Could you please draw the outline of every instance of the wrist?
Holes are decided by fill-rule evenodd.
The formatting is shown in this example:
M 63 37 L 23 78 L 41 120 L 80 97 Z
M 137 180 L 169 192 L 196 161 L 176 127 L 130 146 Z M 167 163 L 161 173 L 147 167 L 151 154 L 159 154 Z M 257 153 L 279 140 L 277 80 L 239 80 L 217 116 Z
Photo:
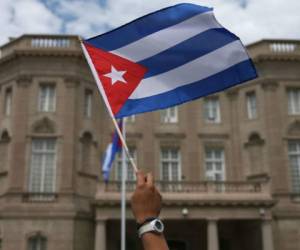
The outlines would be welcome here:
M 150 219 L 143 224 L 139 226 L 138 230 L 138 234 L 140 238 L 145 234 L 150 232 L 159 235 L 163 233 L 164 229 L 164 225 L 162 221 L 160 219 L 156 218 L 148 218 Z
M 137 229 L 139 229 L 139 228 L 147 223 L 148 223 L 158 218 L 154 216 L 150 216 L 152 217 L 142 218 L 144 219 L 137 220 Z
M 136 216 L 136 223 L 138 224 L 142 224 L 147 220 L 153 218 L 153 219 L 158 218 L 158 214 L 151 214 L 149 213 L 148 215 L 138 216 Z

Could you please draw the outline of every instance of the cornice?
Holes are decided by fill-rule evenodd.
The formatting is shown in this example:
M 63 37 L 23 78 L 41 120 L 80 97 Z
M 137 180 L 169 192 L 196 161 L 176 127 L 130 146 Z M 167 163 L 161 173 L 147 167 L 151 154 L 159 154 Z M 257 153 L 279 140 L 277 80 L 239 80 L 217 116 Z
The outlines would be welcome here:
M 216 200 L 201 200 L 197 199 L 191 200 L 171 200 L 165 199 L 164 198 L 163 203 L 166 207 L 177 206 L 181 207 L 183 206 L 192 207 L 196 206 L 197 207 L 220 207 L 220 209 L 227 207 L 265 207 L 269 208 L 275 205 L 276 201 L 271 199 L 269 200 Z M 98 198 L 95 202 L 94 204 L 98 207 L 114 207 L 119 206 L 120 202 L 119 200 L 110 200 L 104 199 L 102 200 Z M 127 200 L 127 203 L 129 203 L 129 200 Z
M 258 55 L 252 58 L 253 62 L 256 63 L 266 61 L 300 61 L 300 55 L 294 54 L 260 54 L 262 55 Z
M 0 65 L 3 63 L 13 60 L 20 57 L 27 56 L 33 56 L 42 57 L 46 56 L 51 57 L 78 57 L 83 58 L 83 55 L 81 51 L 79 50 L 33 50 L 19 50 L 11 53 L 11 54 L 4 57 L 0 59 Z

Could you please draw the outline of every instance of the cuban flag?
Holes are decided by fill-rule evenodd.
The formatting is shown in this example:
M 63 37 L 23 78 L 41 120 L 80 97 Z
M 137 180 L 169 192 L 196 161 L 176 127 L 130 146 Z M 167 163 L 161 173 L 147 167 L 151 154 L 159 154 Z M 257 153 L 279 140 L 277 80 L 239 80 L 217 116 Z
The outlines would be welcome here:
M 183 3 L 157 11 L 142 17 L 109 32 L 83 41 L 83 50 L 96 79 L 98 86 L 111 113 L 114 117 L 119 118 L 139 113 L 162 109 L 196 99 L 231 87 L 257 77 L 256 70 L 243 45 L 238 37 L 220 25 L 216 19 L 211 8 L 191 4 Z
M 121 151 L 122 145 L 120 139 L 117 132 L 115 130 L 112 137 L 112 142 L 107 146 L 103 159 L 102 170 L 103 180 L 107 183 L 109 179 L 109 175 L 113 165 L 113 162 L 117 153 Z M 122 130 L 122 121 L 120 121 L 119 124 L 120 129 Z

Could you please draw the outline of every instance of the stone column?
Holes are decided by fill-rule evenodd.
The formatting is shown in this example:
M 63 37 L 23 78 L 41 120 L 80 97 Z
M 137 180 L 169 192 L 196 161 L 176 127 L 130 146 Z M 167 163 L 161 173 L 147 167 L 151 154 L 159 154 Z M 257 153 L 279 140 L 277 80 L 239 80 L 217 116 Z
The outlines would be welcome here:
M 271 220 L 263 220 L 262 223 L 262 236 L 263 250 L 274 250 L 273 239 L 273 235 L 271 223 Z
M 219 250 L 219 245 L 218 230 L 217 221 L 215 220 L 208 220 L 207 231 L 207 238 L 208 250 Z
M 95 243 L 95 249 L 93 250 L 106 250 L 106 222 L 103 220 L 98 220 L 96 223 Z

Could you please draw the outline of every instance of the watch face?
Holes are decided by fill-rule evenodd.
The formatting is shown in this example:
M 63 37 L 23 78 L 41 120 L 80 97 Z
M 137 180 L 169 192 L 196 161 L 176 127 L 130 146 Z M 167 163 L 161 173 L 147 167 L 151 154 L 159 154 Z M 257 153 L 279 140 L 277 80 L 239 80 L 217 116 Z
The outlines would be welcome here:
M 159 232 L 163 232 L 164 227 L 163 223 L 159 220 L 156 220 L 154 226 L 156 231 Z

